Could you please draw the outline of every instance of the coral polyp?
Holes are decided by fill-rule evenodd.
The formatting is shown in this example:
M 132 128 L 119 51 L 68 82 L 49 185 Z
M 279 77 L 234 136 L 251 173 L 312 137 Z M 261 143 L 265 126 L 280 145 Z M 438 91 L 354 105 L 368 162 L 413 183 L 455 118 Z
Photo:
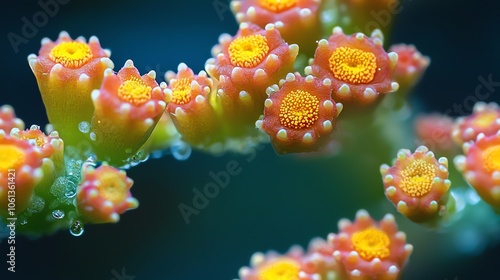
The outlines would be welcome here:
M 390 214 L 385 215 L 381 221 L 377 222 L 364 210 L 359 210 L 356 214 L 356 219 L 352 222 L 346 219 L 339 220 L 339 233 L 329 235 L 328 240 L 333 246 L 334 251 L 333 256 L 340 263 L 342 279 L 399 279 L 400 274 L 413 250 L 413 246 L 406 243 L 406 237 L 405 233 L 398 231 L 394 216 Z
M 406 149 L 402 149 L 398 151 L 397 157 L 392 167 L 384 163 L 380 168 L 385 190 L 385 195 L 396 207 L 399 212 L 415 222 L 424 222 L 435 227 L 440 220 L 447 220 L 454 209 L 454 199 L 449 194 L 449 190 L 451 182 L 448 178 L 448 162 L 447 158 L 443 157 L 436 159 L 434 153 L 424 146 L 420 146 L 412 153 Z
M 168 83 L 168 87 L 164 90 L 168 103 L 166 110 L 170 116 L 178 132 L 182 135 L 182 139 L 191 145 L 198 147 L 209 146 L 218 140 L 220 141 L 217 115 L 214 109 L 210 103 L 210 96 L 214 87 L 212 79 L 207 75 L 205 71 L 201 71 L 195 75 L 192 69 L 182 62 L 178 66 L 177 73 L 167 72 L 166 76 Z
M 336 103 L 331 97 L 331 81 L 327 78 L 321 79 L 310 76 L 303 77 L 297 73 L 289 73 L 279 84 L 271 86 L 267 90 L 269 97 L 264 101 L 265 107 L 263 119 L 256 122 L 256 126 L 261 129 L 269 135 L 275 151 L 279 153 L 302 152 L 317 150 L 325 144 L 329 138 L 326 136 L 334 130 L 335 122 L 343 107 L 341 103 Z
M 240 280 L 278 280 L 282 279 L 299 280 L 299 277 L 301 269 L 301 264 L 299 260 L 290 256 L 283 256 L 271 254 L 263 255 L 265 254 L 256 253 L 252 258 L 252 264 L 253 268 L 245 268 L 240 269 Z
M 337 101 L 345 104 L 364 105 L 370 104 L 386 94 L 395 91 L 399 88 L 399 84 L 393 80 L 392 75 L 398 60 L 398 56 L 395 52 L 386 53 L 383 47 L 383 37 L 380 30 L 376 30 L 368 37 L 362 33 L 357 33 L 347 36 L 340 27 L 335 27 L 328 39 L 321 39 L 318 43 L 314 57 L 305 69 L 305 73 L 324 78 L 331 78 L 333 87 L 333 98 Z
M 91 91 L 100 87 L 105 69 L 113 68 L 114 64 L 109 58 L 111 54 L 109 50 L 101 48 L 99 40 L 93 35 L 88 42 L 82 36 L 74 40 L 64 31 L 59 34 L 56 42 L 44 37 L 38 56 L 34 54 L 28 55 L 28 61 L 37 81 L 52 129 L 58 131 L 64 139 L 66 144 L 72 146 L 78 146 L 81 134 L 77 127 L 83 121 L 90 122 L 93 114 L 93 107 L 90 95 Z M 72 94 L 68 99 L 68 91 Z
M 398 62 L 394 71 L 394 79 L 400 86 L 400 91 L 407 92 L 415 85 L 416 85 L 423 75 L 430 64 L 430 58 L 421 54 L 414 45 L 408 44 L 394 44 L 389 47 L 389 51 L 398 54 Z
M 77 192 L 77 200 L 79 213 L 85 222 L 100 223 L 119 222 L 119 215 L 130 209 L 138 208 L 138 201 L 131 196 L 130 189 L 134 182 L 126 176 L 125 172 L 110 166 L 106 163 L 96 168 L 88 164 L 83 170 L 82 182 L 79 186 Z
M 165 95 L 156 80 L 156 73 L 152 71 L 141 76 L 131 60 L 127 60 L 122 69 L 115 75 L 110 68 L 104 72 L 104 79 L 100 89 L 93 91 L 91 95 L 94 109 L 89 137 L 92 141 L 94 152 L 98 160 L 121 166 L 127 165 L 129 161 L 146 141 L 166 108 Z
M 34 147 L 27 141 L 11 136 L 0 130 L 0 198 L 2 202 L 0 205 L 0 214 L 4 217 L 15 217 L 29 207 L 33 196 L 35 188 L 42 180 L 44 176 L 42 168 L 43 161 L 41 152 Z M 12 202 L 11 206 L 7 203 Z
M 419 141 L 420 142 L 431 150 L 437 153 L 441 153 L 444 155 L 455 155 L 459 149 L 459 147 L 454 141 L 452 137 L 452 132 L 455 125 L 455 120 L 448 116 L 435 113 L 436 114 L 422 115 L 416 117 L 414 125 L 416 136 Z
M 231 9 L 236 19 L 239 23 L 246 22 L 250 22 L 263 28 L 269 23 L 273 23 L 282 35 L 285 41 L 291 44 L 298 44 L 303 52 L 309 55 L 314 52 L 315 41 L 320 39 L 323 28 L 320 16 L 322 1 L 316 0 L 288 0 L 284 1 L 276 0 L 233 0 L 231 3 Z M 298 30 L 302 30 L 302 32 L 295 32 Z
M 463 144 L 463 150 L 465 155 L 460 155 L 455 157 L 454 161 L 457 168 L 463 175 L 467 181 L 477 192 L 481 198 L 489 204 L 498 212 L 500 212 L 500 130 L 495 134 L 488 136 L 482 133 L 478 135 L 475 141 L 470 141 Z
M 482 102 L 478 102 L 474 104 L 472 115 L 459 117 L 455 122 L 452 133 L 453 139 L 459 146 L 471 140 L 475 140 L 480 133 L 484 134 L 486 137 L 495 134 L 500 128 L 500 108 L 497 103 L 493 102 L 489 103 Z
M 25 125 L 23 121 L 20 119 L 16 117 L 14 110 L 11 106 L 8 105 L 4 105 L 0 107 L 0 130 L 4 130 L 4 132 L 8 133 L 10 132 L 12 128 L 24 129 Z

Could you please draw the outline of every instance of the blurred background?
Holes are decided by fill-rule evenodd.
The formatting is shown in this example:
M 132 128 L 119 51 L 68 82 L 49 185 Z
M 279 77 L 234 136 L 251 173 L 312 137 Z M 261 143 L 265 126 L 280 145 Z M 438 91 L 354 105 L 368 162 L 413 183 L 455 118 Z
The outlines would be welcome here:
M 195 151 L 187 161 L 179 161 L 170 156 L 148 161 L 128 171 L 128 175 L 135 180 L 132 193 L 140 202 L 140 208 L 123 214 L 118 224 L 87 225 L 82 236 L 74 237 L 67 231 L 34 240 L 19 235 L 16 240 L 16 274 L 6 272 L 6 242 L 0 244 L 0 279 L 117 279 L 123 272 L 138 279 L 233 279 L 238 277 L 238 268 L 248 264 L 253 252 L 272 250 L 284 253 L 293 245 L 297 244 L 305 247 L 312 238 L 337 231 L 337 221 L 343 217 L 353 220 L 357 209 L 367 209 L 377 221 L 387 212 L 394 213 L 394 207 L 384 198 L 378 167 L 384 162 L 344 156 L 329 159 L 288 155 L 279 157 L 268 144 L 251 159 L 247 156 L 232 154 L 216 157 Z M 28 127 L 32 124 L 45 125 L 47 121 L 42 101 L 34 78 L 26 59 L 29 54 L 38 52 L 43 36 L 55 40 L 61 30 L 67 30 L 72 37 L 96 35 L 104 48 L 111 48 L 115 70 L 119 70 L 127 59 L 132 59 L 142 73 L 155 69 L 159 82 L 167 70 L 176 70 L 178 63 L 184 62 L 196 72 L 202 69 L 220 33 L 234 34 L 238 28 L 228 8 L 228 0 L 138 1 L 97 1 L 61 0 L 58 12 L 15 50 L 9 41 L 7 33 L 22 34 L 23 18 L 32 21 L 33 15 L 42 9 L 36 1 L 17 1 L 1 7 L 2 34 L 0 58 L 2 67 L 0 104 L 11 104 Z M 402 2 L 403 9 L 396 19 L 389 43 L 412 43 L 424 54 L 432 57 L 431 65 L 411 97 L 415 109 L 424 112 L 445 111 L 463 103 L 466 97 L 472 95 L 479 84 L 478 77 L 492 75 L 494 81 L 500 81 L 500 22 L 497 14 L 499 6 L 496 1 L 454 1 L 408 0 Z M 415 248 L 402 279 L 493 279 L 498 273 L 500 246 L 490 235 L 497 234 L 498 221 L 479 221 L 474 230 L 457 228 L 454 234 L 431 232 L 421 227 L 407 223 L 401 215 L 395 217 Z M 241 173 L 231 177 L 229 185 L 198 214 L 191 216 L 187 225 L 177 207 L 182 203 L 192 205 L 193 188 L 201 189 L 212 180 L 208 173 L 226 170 L 227 163 L 234 160 L 241 166 Z M 499 101 L 500 86 L 486 101 Z M 470 249 L 457 250 L 461 245 Z

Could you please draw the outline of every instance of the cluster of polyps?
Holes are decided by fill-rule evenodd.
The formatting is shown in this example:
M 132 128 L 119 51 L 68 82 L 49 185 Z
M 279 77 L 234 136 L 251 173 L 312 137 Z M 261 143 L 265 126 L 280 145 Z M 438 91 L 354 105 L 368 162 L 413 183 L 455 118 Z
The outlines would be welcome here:
M 352 222 L 346 219 L 339 220 L 339 233 L 330 233 L 327 241 L 317 237 L 311 241 L 308 248 L 305 252 L 299 247 L 294 246 L 284 256 L 274 252 L 264 253 L 256 253 L 252 256 L 250 267 L 244 267 L 240 269 L 239 274 L 241 280 L 310 280 L 333 279 L 399 279 L 401 272 L 413 250 L 413 246 L 406 243 L 406 235 L 397 229 L 394 217 L 390 214 L 385 215 L 382 220 L 378 222 L 372 219 L 366 210 L 359 210 L 356 214 L 356 219 Z
M 267 24 L 264 30 L 253 23 L 240 23 L 238 33 L 233 37 L 225 33 L 220 36 L 218 45 L 213 48 L 213 58 L 208 59 L 205 65 L 206 72 L 218 83 L 214 105 L 220 112 L 227 123 L 235 123 L 227 128 L 229 136 L 238 135 L 241 125 L 247 125 L 254 122 L 263 112 L 263 102 L 266 97 L 265 89 L 269 86 L 276 83 L 289 72 L 293 71 L 293 65 L 298 52 L 298 46 L 294 44 L 290 45 L 283 40 L 279 32 L 273 24 Z M 245 129 L 243 133 L 249 133 Z
M 0 128 L 11 130 L 14 126 L 19 128 L 8 136 L 26 141 L 42 153 L 44 163 L 53 162 L 53 175 L 40 181 L 50 187 L 34 196 L 43 197 L 49 206 L 46 210 L 60 210 L 61 202 L 72 214 L 71 218 L 87 222 L 115 222 L 124 208 L 133 208 L 134 203 L 124 204 L 113 200 L 112 205 L 129 205 L 111 213 L 109 200 L 102 203 L 94 199 L 106 195 L 106 188 L 88 187 L 100 185 L 89 180 L 94 171 L 74 172 L 88 159 L 98 163 L 107 161 L 112 167 L 102 169 L 112 173 L 134 164 L 143 150 L 149 152 L 181 138 L 190 145 L 211 152 L 230 149 L 245 150 L 257 141 L 268 138 L 262 131 L 268 134 L 276 151 L 280 153 L 316 151 L 329 142 L 338 117 L 344 105 L 357 106 L 375 103 L 381 96 L 398 88 L 398 84 L 391 79 L 397 60 L 397 53 L 386 53 L 382 46 L 382 33 L 376 29 L 370 36 L 358 33 L 346 36 L 340 27 L 336 27 L 326 40 L 321 38 L 325 31 L 322 13 L 324 1 L 314 0 L 244 0 L 231 2 L 231 7 L 240 26 L 236 35 L 222 34 L 205 65 L 205 70 L 196 74 L 182 62 L 176 72 L 168 72 L 165 83 L 157 83 L 155 71 L 142 75 L 129 59 L 118 72 L 113 71 L 114 65 L 110 51 L 102 48 L 97 37 L 72 39 L 65 31 L 54 41 L 44 37 L 38 55 L 29 54 L 28 61 L 37 81 L 50 123 L 47 136 L 37 127 L 22 132 L 23 123 L 12 117 L 12 112 L 7 108 L 0 112 Z M 304 67 L 307 59 L 297 60 L 299 47 L 310 63 L 302 75 L 295 71 Z M 68 183 L 67 198 L 60 197 L 68 179 L 79 187 L 73 192 Z M 119 198 L 127 197 L 128 186 Z M 48 164 L 41 170 L 51 173 Z

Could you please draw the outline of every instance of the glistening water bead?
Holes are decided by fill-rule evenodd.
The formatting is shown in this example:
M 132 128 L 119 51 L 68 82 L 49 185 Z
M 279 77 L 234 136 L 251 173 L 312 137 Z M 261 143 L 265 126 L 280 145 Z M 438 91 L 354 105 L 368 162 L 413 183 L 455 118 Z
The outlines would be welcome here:
M 91 126 L 88 122 L 84 121 L 83 121 L 79 123 L 78 126 L 79 131 L 83 133 L 88 133 L 90 130 Z
M 80 236 L 82 235 L 84 231 L 83 224 L 79 221 L 77 220 L 72 223 L 69 229 L 70 233 L 74 236 Z
M 52 212 L 52 216 L 56 219 L 60 219 L 64 218 L 65 215 L 63 211 L 59 210 L 55 210 Z
M 170 147 L 172 154 L 174 158 L 181 161 L 186 160 L 190 157 L 192 150 L 191 146 L 188 144 L 184 142 L 179 140 L 172 143 L 171 147 Z

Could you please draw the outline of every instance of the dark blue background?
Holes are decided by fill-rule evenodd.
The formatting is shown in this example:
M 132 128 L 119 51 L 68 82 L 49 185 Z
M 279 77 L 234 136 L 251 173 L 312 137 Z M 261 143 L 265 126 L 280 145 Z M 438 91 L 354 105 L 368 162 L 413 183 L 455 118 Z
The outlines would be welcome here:
M 381 199 L 380 182 L 372 182 L 361 176 L 337 176 L 333 174 L 357 174 L 351 170 L 364 167 L 353 162 L 317 160 L 278 156 L 267 145 L 250 164 L 243 156 L 229 155 L 213 157 L 196 151 L 188 161 L 181 162 L 169 157 L 149 161 L 129 171 L 128 175 L 136 181 L 131 192 L 140 200 L 140 207 L 123 215 L 119 224 L 88 225 L 83 236 L 77 238 L 64 231 L 42 239 L 32 240 L 19 236 L 17 240 L 17 274 L 6 274 L 5 243 L 0 245 L 0 279 L 112 279 L 114 270 L 120 272 L 122 268 L 138 279 L 236 279 L 239 267 L 247 264 L 253 252 L 274 249 L 284 253 L 293 243 L 305 246 L 310 239 L 337 230 L 336 223 L 340 217 L 354 218 L 355 211 L 361 208 L 377 209 Z M 68 31 L 72 37 L 97 35 L 103 47 L 111 49 L 116 71 L 130 58 L 140 71 L 157 70 L 160 82 L 165 71 L 175 70 L 179 62 L 185 62 L 196 71 L 201 70 L 220 34 L 224 32 L 233 34 L 238 28 L 229 10 L 220 19 L 210 0 L 158 1 L 83 1 L 71 0 L 31 39 L 15 53 L 7 38 L 9 32 L 20 34 L 24 16 L 30 19 L 40 8 L 35 1 L 20 1 L 3 4 L 1 12 L 1 104 L 11 104 L 28 125 L 46 123 L 45 111 L 33 76 L 26 60 L 28 54 L 37 53 L 43 36 L 55 40 L 62 29 Z M 431 66 L 416 90 L 415 101 L 422 102 L 424 111 L 445 111 L 475 92 L 479 76 L 493 75 L 494 80 L 500 80 L 500 26 L 496 1 L 447 1 L 403 1 L 403 11 L 398 17 L 390 41 L 396 43 L 402 42 L 415 44 L 421 52 L 432 58 Z M 500 247 L 489 247 L 480 256 L 466 256 L 437 263 L 431 258 L 432 248 L 421 250 L 417 246 L 403 279 L 487 279 L 498 274 Z M 197 216 L 193 216 L 190 226 L 185 224 L 177 208 L 178 203 L 191 203 L 194 187 L 201 188 L 210 180 L 209 171 L 222 171 L 229 160 L 239 161 L 243 173 L 232 178 L 230 185 Z M 365 171 L 367 178 L 377 178 L 378 163 Z M 375 193 L 365 190 L 367 185 L 377 185 Z M 496 91 L 489 101 L 500 101 Z M 416 262 L 429 257 L 432 262 Z M 318 168 L 323 163 L 331 166 Z M 375 211 L 377 220 L 382 217 Z M 407 238 L 412 241 L 410 231 Z

